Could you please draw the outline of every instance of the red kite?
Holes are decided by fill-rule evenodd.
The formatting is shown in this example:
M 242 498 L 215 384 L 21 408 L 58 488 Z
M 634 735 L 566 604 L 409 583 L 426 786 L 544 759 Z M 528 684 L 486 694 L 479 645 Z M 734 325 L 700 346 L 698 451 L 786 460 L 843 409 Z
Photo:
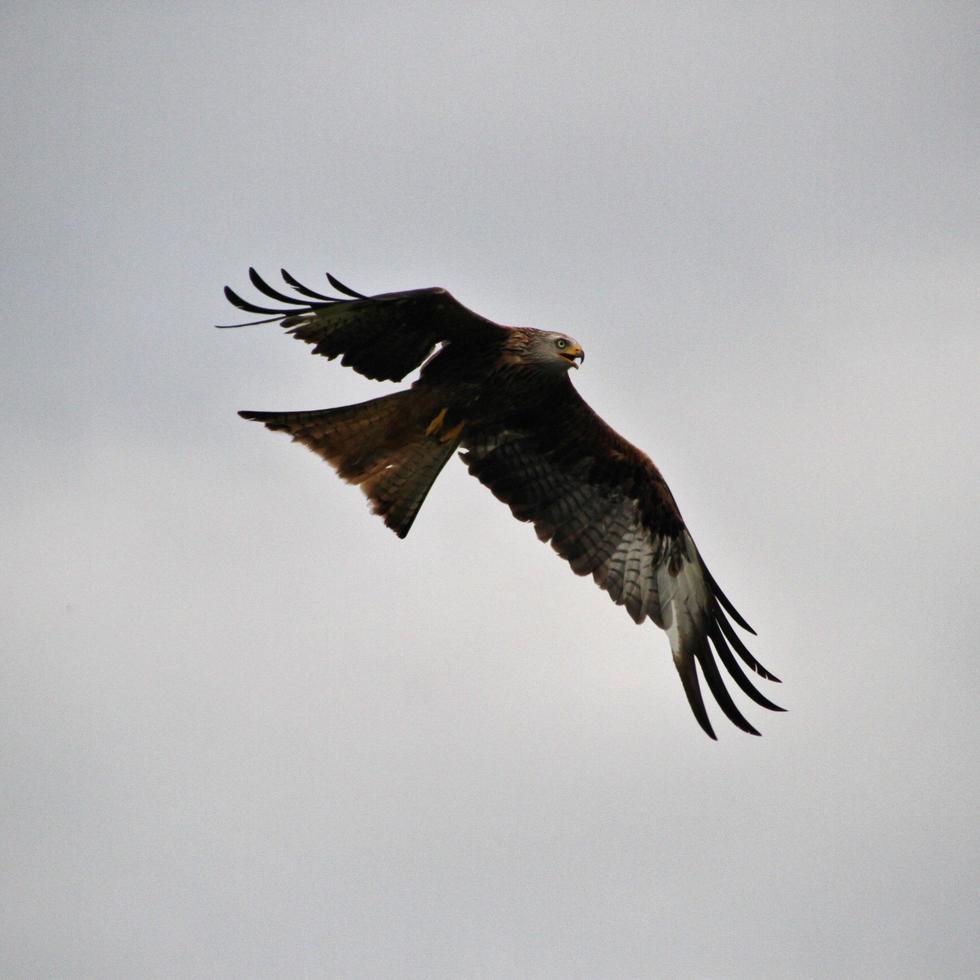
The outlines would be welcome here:
M 612 429 L 585 403 L 570 381 L 569 370 L 585 360 L 582 346 L 564 333 L 503 326 L 469 311 L 443 288 L 427 288 L 365 297 L 327 275 L 337 298 L 309 289 L 283 270 L 283 280 L 297 295 L 289 295 L 269 285 L 252 269 L 249 278 L 261 293 L 288 308 L 270 308 L 247 302 L 226 286 L 227 300 L 240 309 L 270 317 L 250 323 L 276 322 L 319 353 L 372 379 L 398 381 L 421 366 L 420 375 L 409 389 L 351 406 L 320 410 L 281 412 L 241 411 L 242 417 L 289 434 L 332 464 L 343 479 L 360 486 L 384 521 L 400 538 L 406 536 L 435 478 L 457 448 L 469 471 L 568 562 L 575 574 L 588 575 L 639 623 L 649 618 L 669 635 L 673 658 L 694 715 L 707 735 L 716 738 L 702 699 L 695 663 L 724 714 L 741 730 L 757 735 L 725 688 L 715 655 L 741 690 L 756 704 L 774 711 L 783 711 L 752 686 L 735 655 L 762 679 L 779 681 L 751 655 L 729 620 L 754 633 L 716 583 L 701 558 L 665 480 L 649 458 Z

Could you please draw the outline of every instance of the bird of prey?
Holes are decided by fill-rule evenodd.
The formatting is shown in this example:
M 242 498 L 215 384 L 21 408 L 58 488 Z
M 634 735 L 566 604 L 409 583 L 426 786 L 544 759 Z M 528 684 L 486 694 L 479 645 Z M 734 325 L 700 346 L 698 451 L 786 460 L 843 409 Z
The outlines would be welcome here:
M 288 333 L 370 379 L 398 381 L 421 366 L 419 377 L 408 389 L 354 405 L 311 411 L 240 411 L 240 416 L 290 435 L 332 464 L 343 479 L 360 487 L 384 522 L 400 537 L 406 536 L 434 480 L 456 450 L 473 475 L 522 521 L 529 522 L 578 575 L 588 575 L 639 624 L 648 618 L 668 634 L 673 658 L 692 711 L 706 735 L 716 739 L 699 686 L 696 664 L 723 713 L 741 730 L 758 736 L 727 690 L 717 661 L 746 696 L 765 709 L 783 711 L 753 686 L 738 660 L 767 681 L 779 681 L 751 655 L 732 623 L 755 633 L 715 582 L 698 551 L 665 480 L 651 459 L 608 426 L 577 393 L 568 373 L 585 360 L 582 346 L 565 333 L 500 325 L 467 309 L 443 288 L 426 288 L 366 296 L 327 275 L 336 297 L 312 290 L 282 269 L 282 278 L 293 294 L 272 287 L 251 268 L 251 284 L 280 307 L 256 305 L 225 287 L 225 296 L 236 308 L 268 318 L 226 327 L 278 322 Z

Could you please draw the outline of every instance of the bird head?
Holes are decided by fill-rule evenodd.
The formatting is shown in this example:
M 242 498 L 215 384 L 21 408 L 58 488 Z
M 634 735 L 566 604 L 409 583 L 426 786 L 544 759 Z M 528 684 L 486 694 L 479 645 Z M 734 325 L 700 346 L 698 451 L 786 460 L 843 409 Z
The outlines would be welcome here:
M 584 351 L 580 344 L 572 338 L 562 333 L 545 331 L 535 331 L 530 335 L 524 357 L 544 370 L 565 372 L 572 368 L 578 368 L 580 362 L 584 362 Z

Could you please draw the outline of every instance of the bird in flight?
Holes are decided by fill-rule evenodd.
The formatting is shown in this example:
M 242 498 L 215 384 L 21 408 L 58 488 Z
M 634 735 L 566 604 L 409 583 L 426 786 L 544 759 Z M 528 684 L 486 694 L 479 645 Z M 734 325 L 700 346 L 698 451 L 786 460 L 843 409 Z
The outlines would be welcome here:
M 226 286 L 225 296 L 236 308 L 266 318 L 223 327 L 276 323 L 329 359 L 335 358 L 370 379 L 397 381 L 422 368 L 411 388 L 354 405 L 311 411 L 240 411 L 239 416 L 288 434 L 328 461 L 345 481 L 359 486 L 388 527 L 404 539 L 438 473 L 456 450 L 470 472 L 568 562 L 575 574 L 588 575 L 639 624 L 648 618 L 668 634 L 673 660 L 697 722 L 712 739 L 716 738 L 702 697 L 697 667 L 722 712 L 739 730 L 759 735 L 734 702 L 722 678 L 719 661 L 740 690 L 756 704 L 773 711 L 783 711 L 753 686 L 738 660 L 764 680 L 778 681 L 749 651 L 732 624 L 754 633 L 714 580 L 697 549 L 664 478 L 650 459 L 603 421 L 578 394 L 568 375 L 585 360 L 582 346 L 565 333 L 497 324 L 467 309 L 442 287 L 365 296 L 327 275 L 336 297 L 312 290 L 282 269 L 290 295 L 272 286 L 250 268 L 251 284 L 279 308 L 251 303 Z

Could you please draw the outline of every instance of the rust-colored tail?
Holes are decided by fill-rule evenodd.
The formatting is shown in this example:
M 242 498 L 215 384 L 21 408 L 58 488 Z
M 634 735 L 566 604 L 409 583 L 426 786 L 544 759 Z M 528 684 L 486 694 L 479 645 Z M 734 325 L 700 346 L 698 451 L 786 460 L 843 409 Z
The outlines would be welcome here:
M 459 444 L 461 427 L 450 428 L 445 425 L 446 413 L 431 392 L 413 389 L 354 405 L 324 410 L 285 412 L 241 411 L 241 417 L 262 422 L 270 430 L 286 432 L 329 462 L 346 481 L 359 486 L 371 501 L 374 510 L 399 537 L 406 536 L 434 480 Z

